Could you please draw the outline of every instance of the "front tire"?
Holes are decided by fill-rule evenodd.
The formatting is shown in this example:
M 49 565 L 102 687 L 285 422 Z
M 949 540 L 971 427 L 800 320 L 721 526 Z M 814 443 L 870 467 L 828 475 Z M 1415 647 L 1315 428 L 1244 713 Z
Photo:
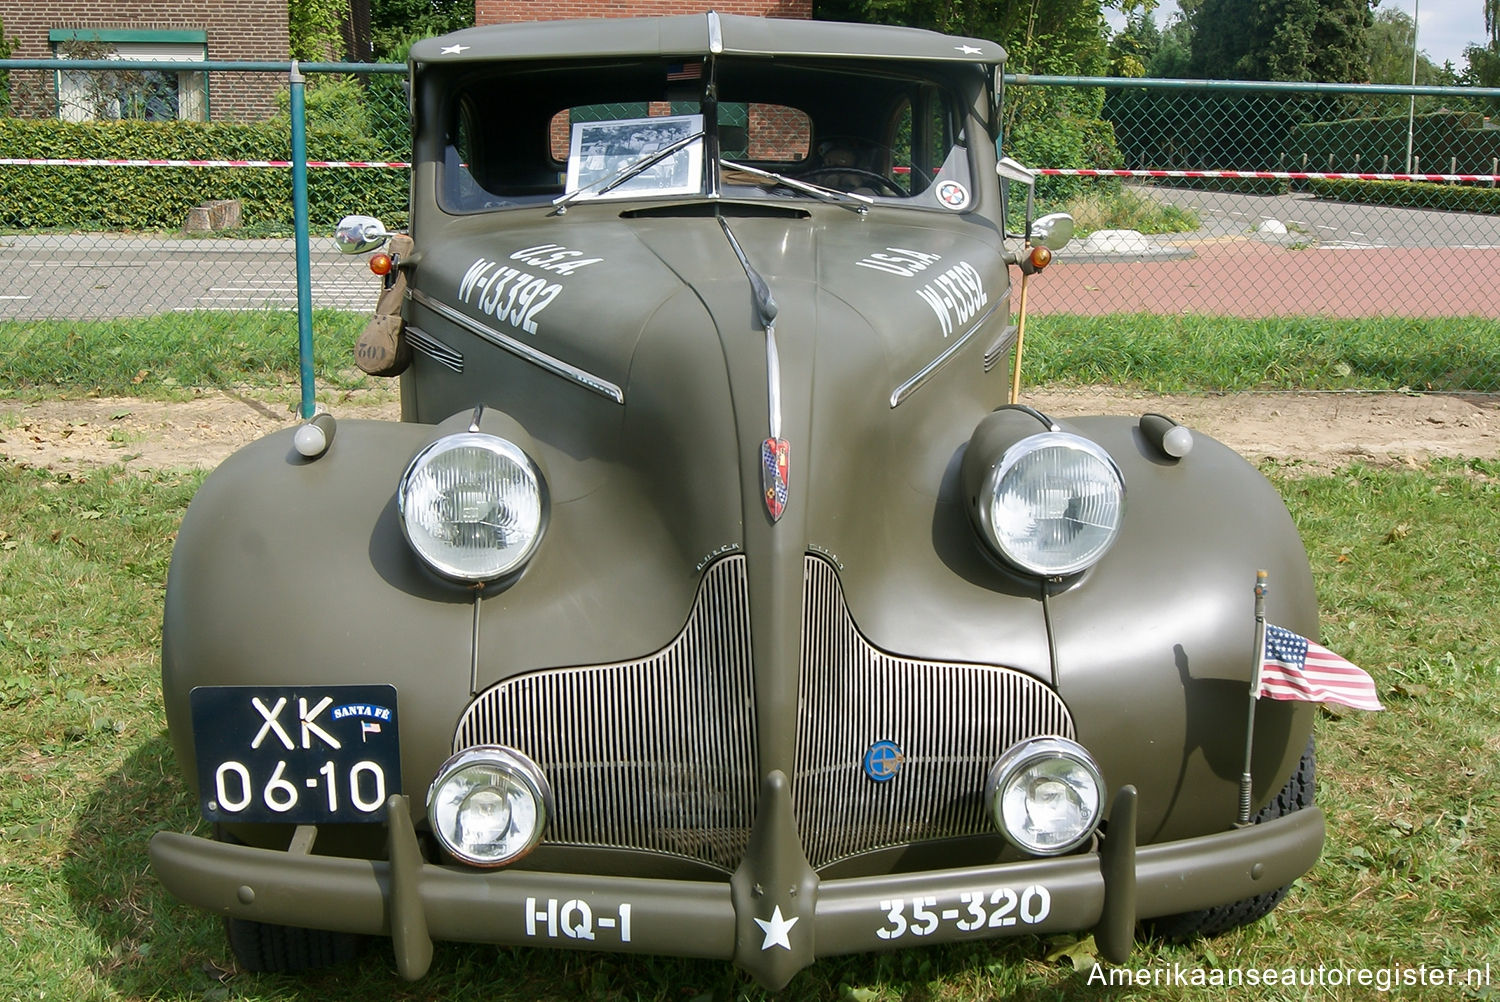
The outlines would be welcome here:
M 350 963 L 358 953 L 362 936 L 351 933 L 287 926 L 225 916 L 223 921 L 227 940 L 238 967 L 245 972 L 290 974 Z M 215 840 L 236 844 L 244 844 L 215 824 L 214 834 Z
M 1290 884 L 1267 892 L 1224 905 L 1148 920 L 1145 924 L 1149 935 L 1171 944 L 1181 944 L 1198 937 L 1214 937 L 1260 920 L 1274 909 L 1290 890 Z M 1315 744 L 1311 735 L 1297 768 L 1281 791 L 1253 819 L 1254 824 L 1286 816 L 1296 811 L 1312 806 L 1315 792 Z
M 269 924 L 251 920 L 225 917 L 224 922 L 227 939 L 236 962 L 241 970 L 259 973 L 295 973 L 345 964 L 353 960 L 358 951 L 360 938 L 355 934 Z

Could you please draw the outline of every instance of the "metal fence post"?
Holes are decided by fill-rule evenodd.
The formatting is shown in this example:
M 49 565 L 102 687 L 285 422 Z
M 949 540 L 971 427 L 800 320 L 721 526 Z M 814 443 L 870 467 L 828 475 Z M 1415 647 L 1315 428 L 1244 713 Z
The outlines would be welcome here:
M 301 398 L 300 415 L 304 420 L 312 417 L 315 409 L 311 298 L 305 107 L 305 78 L 297 62 L 293 59 L 290 70 L 290 114 L 295 255 L 296 261 L 296 290 Z

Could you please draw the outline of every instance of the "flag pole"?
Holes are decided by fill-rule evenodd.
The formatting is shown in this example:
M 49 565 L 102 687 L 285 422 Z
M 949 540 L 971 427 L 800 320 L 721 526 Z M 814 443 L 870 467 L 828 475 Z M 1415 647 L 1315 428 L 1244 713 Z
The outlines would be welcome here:
M 1261 674 L 1264 660 L 1265 626 L 1265 598 L 1267 590 L 1268 571 L 1257 570 L 1255 589 L 1255 621 L 1252 670 L 1248 706 L 1243 770 L 1240 778 L 1239 809 L 1236 827 L 1247 827 L 1250 823 L 1250 812 L 1252 804 L 1252 764 L 1253 738 L 1256 706 L 1260 695 Z

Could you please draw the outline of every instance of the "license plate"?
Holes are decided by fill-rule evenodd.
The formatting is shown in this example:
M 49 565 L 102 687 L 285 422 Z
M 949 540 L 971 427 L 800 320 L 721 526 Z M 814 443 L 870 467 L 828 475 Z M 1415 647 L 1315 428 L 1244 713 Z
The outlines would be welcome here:
M 393 685 L 196 687 L 190 694 L 202 813 L 208 821 L 311 823 L 375 822 L 385 819 L 387 798 L 401 790 L 396 691 Z

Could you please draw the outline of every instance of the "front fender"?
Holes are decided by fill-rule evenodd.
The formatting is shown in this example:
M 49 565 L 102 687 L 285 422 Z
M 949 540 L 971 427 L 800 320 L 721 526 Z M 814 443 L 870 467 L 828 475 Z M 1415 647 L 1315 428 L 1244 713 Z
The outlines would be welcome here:
M 1133 418 L 1081 418 L 1062 424 L 1107 448 L 1120 467 L 1126 484 L 1127 508 L 1123 532 L 1102 560 L 1074 583 L 1047 596 L 1059 691 L 1073 712 L 1082 742 L 1109 752 L 1102 764 L 1109 787 L 1135 783 L 1140 793 L 1140 833 L 1144 843 L 1183 837 L 1219 827 L 1235 814 L 1244 755 L 1253 655 L 1256 570 L 1268 570 L 1267 620 L 1316 639 L 1318 627 L 1316 597 L 1309 565 L 1298 532 L 1274 487 L 1249 463 L 1219 442 L 1198 434 L 1189 456 L 1170 460 L 1146 440 Z M 1257 705 L 1253 793 L 1258 806 L 1275 794 L 1296 766 L 1312 726 L 1312 706 L 1261 699 Z
M 183 519 L 169 571 L 163 630 L 163 690 L 169 728 L 181 769 L 191 788 L 197 785 L 189 696 L 194 686 L 389 683 L 396 686 L 401 719 L 402 772 L 419 817 L 427 781 L 450 754 L 455 723 L 475 690 L 522 671 L 640 656 L 661 648 L 680 630 L 691 606 L 699 572 L 672 541 L 637 480 L 608 468 L 592 477 L 587 490 L 560 490 L 554 497 L 548 529 L 530 563 L 516 580 L 487 587 L 478 601 L 488 639 L 475 658 L 476 598 L 474 589 L 442 580 L 426 568 L 403 539 L 395 497 L 401 476 L 416 451 L 439 435 L 468 426 L 469 412 L 444 424 L 342 421 L 325 455 L 309 461 L 295 452 L 292 429 L 270 435 L 232 455 L 207 478 Z M 564 482 L 579 461 L 530 438 L 498 410 L 484 411 L 482 430 L 524 439 L 543 471 Z

